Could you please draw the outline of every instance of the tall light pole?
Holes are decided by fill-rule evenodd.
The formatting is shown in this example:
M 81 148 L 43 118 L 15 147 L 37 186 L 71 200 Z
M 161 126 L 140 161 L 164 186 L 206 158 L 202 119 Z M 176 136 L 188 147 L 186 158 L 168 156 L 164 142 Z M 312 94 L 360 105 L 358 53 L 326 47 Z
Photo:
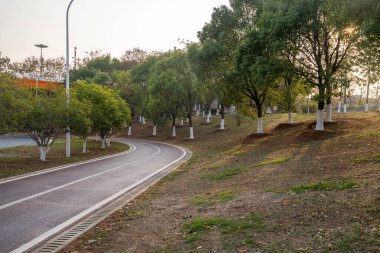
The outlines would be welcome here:
M 74 0 L 71 0 L 68 6 L 66 14 L 66 87 L 67 105 L 69 106 L 70 93 L 69 90 L 69 25 L 68 21 L 69 11 L 71 5 L 73 1 Z M 70 157 L 70 130 L 69 126 L 67 126 L 66 131 L 66 157 Z
M 48 46 L 41 43 L 42 44 L 35 44 L 36 47 L 40 48 L 40 72 L 39 76 L 41 77 L 42 75 L 43 65 L 42 50 L 43 48 L 47 48 Z M 39 77 L 37 77 L 36 80 L 36 93 L 37 95 L 38 85 L 38 81 Z
M 76 59 L 77 51 L 77 47 L 74 47 L 74 70 L 76 70 L 76 66 L 77 60 Z

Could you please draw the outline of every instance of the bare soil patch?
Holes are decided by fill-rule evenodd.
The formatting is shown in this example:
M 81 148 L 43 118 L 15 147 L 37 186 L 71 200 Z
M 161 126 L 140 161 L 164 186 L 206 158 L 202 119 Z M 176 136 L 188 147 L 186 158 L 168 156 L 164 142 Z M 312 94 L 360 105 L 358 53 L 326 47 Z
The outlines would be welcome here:
M 255 130 L 255 123 L 246 119 L 240 128 L 234 126 L 234 118 L 226 118 L 226 125 L 231 131 L 215 133 L 215 127 L 202 125 L 195 128 L 195 141 L 182 141 L 188 134 L 187 125 L 177 131 L 178 139 L 168 139 L 170 128 L 158 129 L 158 136 L 152 139 L 186 146 L 193 151 L 192 159 L 93 229 L 65 248 L 62 252 L 247 252 L 379 252 L 380 244 L 380 203 L 379 199 L 380 179 L 380 167 L 376 160 L 380 150 L 380 115 L 375 113 L 334 114 L 334 123 L 326 125 L 327 135 L 308 129 L 311 117 L 295 115 L 295 120 L 303 119 L 301 123 L 289 128 L 273 130 L 271 134 L 248 143 L 242 142 Z M 266 126 L 265 131 L 269 132 L 280 123 L 286 122 L 286 115 L 270 115 L 264 119 Z

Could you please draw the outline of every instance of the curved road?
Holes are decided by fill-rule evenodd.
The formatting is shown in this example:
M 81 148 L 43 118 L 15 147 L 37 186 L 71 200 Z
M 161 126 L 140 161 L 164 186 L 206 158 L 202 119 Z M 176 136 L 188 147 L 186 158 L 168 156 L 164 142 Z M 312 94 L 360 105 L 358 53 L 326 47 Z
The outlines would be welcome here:
M 124 154 L 105 159 L 45 172 L 0 182 L 0 252 L 21 252 L 50 237 L 70 224 L 82 219 L 97 209 L 126 193 L 135 186 L 147 180 L 185 157 L 186 151 L 178 147 L 159 143 L 146 142 L 137 140 L 117 139 L 119 141 L 126 142 L 131 145 L 132 149 Z

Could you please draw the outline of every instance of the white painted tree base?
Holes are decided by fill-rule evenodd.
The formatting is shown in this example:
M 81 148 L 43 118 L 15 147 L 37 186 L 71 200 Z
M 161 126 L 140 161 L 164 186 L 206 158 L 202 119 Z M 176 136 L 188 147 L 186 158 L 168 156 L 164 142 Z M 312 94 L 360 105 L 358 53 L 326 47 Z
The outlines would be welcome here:
M 46 159 L 47 153 L 49 149 L 46 147 L 39 147 L 40 155 L 40 160 L 42 161 L 46 161 Z
M 317 121 L 315 130 L 320 131 L 324 131 L 324 123 L 323 110 L 318 110 L 317 115 Z
M 263 128 L 263 118 L 258 118 L 258 120 L 257 133 L 260 134 L 264 133 Z
M 190 133 L 189 138 L 190 139 L 194 139 L 194 136 L 193 127 L 190 127 L 189 130 L 189 135 Z
M 101 147 L 103 149 L 105 149 L 106 145 L 105 147 L 106 141 L 107 140 L 103 139 L 100 141 L 102 142 Z
M 369 107 L 368 103 L 366 104 L 365 105 L 365 112 L 368 112 L 369 111 Z
M 176 128 L 174 125 L 172 128 L 172 137 L 176 137 Z
M 139 123 L 143 122 L 142 121 L 142 116 L 140 114 L 139 119 Z
M 128 136 L 131 136 L 132 134 L 132 129 L 130 125 L 128 128 Z
M 343 106 L 343 112 L 346 113 L 347 113 L 347 105 L 345 103 Z
M 180 126 L 183 126 L 184 125 L 184 121 L 182 119 L 180 122 Z
M 218 116 L 219 116 L 219 110 L 218 108 L 215 115 Z
M 86 140 L 83 140 L 82 153 L 87 153 L 87 147 L 86 149 L 87 144 L 86 146 L 87 142 Z
M 288 113 L 288 122 L 289 124 L 293 124 L 293 116 L 291 111 L 289 112 Z
M 142 124 L 146 124 L 145 118 L 143 116 L 142 119 Z
M 326 107 L 326 122 L 332 122 L 332 104 L 327 104 Z
M 157 127 L 155 126 L 153 126 L 153 130 L 152 135 L 155 136 L 157 135 Z
M 338 111 L 336 112 L 340 113 L 341 111 L 341 105 L 342 105 L 341 101 L 339 101 L 338 106 Z
M 218 129 L 224 130 L 225 128 L 225 120 L 223 119 L 221 119 L 220 128 Z
M 200 111 L 198 109 L 196 112 L 196 116 L 199 117 L 200 113 Z
M 208 114 L 207 116 L 206 123 L 211 123 L 210 119 L 210 115 Z

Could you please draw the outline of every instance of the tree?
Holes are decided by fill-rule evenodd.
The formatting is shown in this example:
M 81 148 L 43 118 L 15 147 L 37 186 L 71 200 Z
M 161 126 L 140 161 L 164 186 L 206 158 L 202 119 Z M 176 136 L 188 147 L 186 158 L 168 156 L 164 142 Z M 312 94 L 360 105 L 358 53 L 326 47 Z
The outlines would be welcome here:
M 62 81 L 65 76 L 65 61 L 63 57 L 58 58 L 54 58 L 42 59 L 42 61 L 36 57 L 29 57 L 21 62 L 16 62 L 11 65 L 12 73 L 16 75 L 19 75 L 31 78 L 40 79 L 46 79 L 56 81 Z
M 29 90 L 31 99 L 28 98 L 23 102 L 31 104 L 26 111 L 17 121 L 17 130 L 26 133 L 36 142 L 40 152 L 40 161 L 46 161 L 46 156 L 52 147 L 58 135 L 65 129 L 69 113 L 70 107 L 66 105 L 66 96 L 63 90 L 57 90 L 53 93 L 40 92 L 37 96 L 33 96 L 32 90 Z
M 111 89 L 107 87 L 95 84 L 90 84 L 84 81 L 77 81 L 73 86 L 79 100 L 85 102 L 91 103 L 92 110 L 91 111 L 90 118 L 93 123 L 93 129 L 99 132 L 102 140 L 102 148 L 105 148 L 105 144 L 106 138 L 109 138 L 111 129 L 119 129 L 125 126 L 125 122 L 128 122 L 130 119 L 130 111 L 127 104 L 116 92 Z
M 0 72 L 0 129 L 0 135 L 7 133 L 13 132 L 17 131 L 18 123 L 20 118 L 24 117 L 28 110 L 31 105 L 28 101 L 32 98 L 30 94 L 26 88 L 22 88 L 17 86 L 16 81 L 13 77 L 5 73 Z
M 183 87 L 180 85 L 181 81 L 181 77 L 177 71 L 176 72 L 178 61 L 178 51 L 169 52 L 161 56 L 159 60 L 155 64 L 154 70 L 148 82 L 148 91 L 150 102 L 148 107 L 148 111 L 154 110 L 157 116 L 159 116 L 161 125 L 162 125 L 171 118 L 172 124 L 172 137 L 176 137 L 176 128 L 175 121 L 182 113 L 181 97 L 183 97 L 184 91 Z
M 276 57 L 276 52 L 272 47 L 272 42 L 263 30 L 252 30 L 247 35 L 245 39 L 239 47 L 236 59 L 237 73 L 242 79 L 238 87 L 242 93 L 252 100 L 256 106 L 258 121 L 257 133 L 264 133 L 262 124 L 263 112 L 263 106 L 270 95 L 277 86 L 276 80 L 278 79 L 281 73 L 281 65 Z
M 263 26 L 277 36 L 278 40 L 286 44 L 286 48 L 291 62 L 293 61 L 299 75 L 303 76 L 312 86 L 317 88 L 318 92 L 318 113 L 316 130 L 324 130 L 323 117 L 323 111 L 326 101 L 327 105 L 327 121 L 331 121 L 331 103 L 333 88 L 331 80 L 337 72 L 342 66 L 343 61 L 348 57 L 350 49 L 358 33 L 358 29 L 348 17 L 346 11 L 347 1 L 339 0 L 307 0 L 295 1 L 275 0 L 273 1 L 266 1 L 264 7 Z
M 379 71 L 380 63 L 380 43 L 378 40 L 372 39 L 369 37 L 362 37 L 357 44 L 357 49 L 355 52 L 355 60 L 354 60 L 356 72 L 361 76 L 365 77 L 365 85 L 362 86 L 364 91 L 366 85 L 366 95 L 365 112 L 368 112 L 369 106 L 369 100 L 370 86 L 380 80 L 380 69 Z
M 69 126 L 71 131 L 81 139 L 83 144 L 82 153 L 87 153 L 87 139 L 90 133 L 93 126 L 93 123 L 90 117 L 91 117 L 92 106 L 90 102 L 85 100 L 81 101 L 77 99 L 72 99 L 76 95 L 71 92 L 70 107 L 73 110 L 69 110 L 69 114 L 67 122 L 67 126 Z

